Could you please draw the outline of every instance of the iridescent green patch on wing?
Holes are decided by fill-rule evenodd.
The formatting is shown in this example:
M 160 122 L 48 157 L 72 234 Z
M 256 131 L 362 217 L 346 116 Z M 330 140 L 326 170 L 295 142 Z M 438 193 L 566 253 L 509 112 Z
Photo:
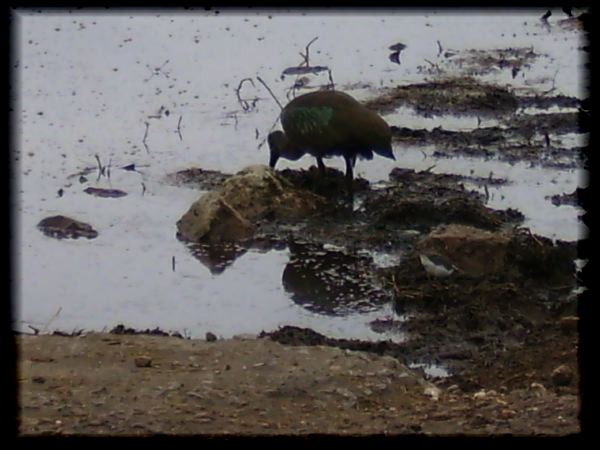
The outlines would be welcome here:
M 303 135 L 314 133 L 323 133 L 330 121 L 333 115 L 333 108 L 329 107 L 297 107 L 285 112 L 282 120 L 285 128 L 291 128 L 297 133 Z

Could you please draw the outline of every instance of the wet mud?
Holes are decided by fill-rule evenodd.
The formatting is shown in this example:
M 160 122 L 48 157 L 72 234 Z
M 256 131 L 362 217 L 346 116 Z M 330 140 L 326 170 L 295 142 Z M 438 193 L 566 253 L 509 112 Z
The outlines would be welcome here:
M 250 248 L 288 248 L 291 257 L 282 274 L 282 284 L 295 302 L 311 311 L 331 315 L 368 310 L 390 301 L 404 321 L 378 321 L 372 328 L 384 333 L 395 327 L 407 336 L 403 343 L 342 340 L 322 336 L 311 330 L 300 330 L 292 327 L 266 334 L 279 342 L 300 345 L 330 345 L 394 356 L 409 364 L 439 365 L 451 374 L 444 383 L 458 384 L 462 390 L 473 391 L 488 386 L 511 388 L 526 387 L 534 378 L 552 384 L 552 369 L 564 364 L 577 374 L 576 349 L 577 334 L 575 330 L 565 331 L 562 320 L 577 315 L 576 272 L 574 263 L 577 253 L 576 243 L 554 242 L 518 226 L 524 217 L 516 210 L 496 210 L 486 207 L 483 194 L 465 189 L 464 182 L 504 184 L 503 179 L 481 179 L 400 169 L 392 171 L 388 185 L 374 190 L 366 180 L 356 180 L 356 202 L 362 206 L 351 211 L 337 187 L 345 181 L 342 173 L 329 169 L 325 180 L 318 180 L 315 168 L 303 171 L 282 171 L 283 175 L 293 182 L 326 196 L 330 203 L 326 211 L 301 221 L 262 221 L 254 240 L 240 244 L 231 244 L 221 253 L 212 245 L 195 254 L 205 264 L 220 272 Z M 470 226 L 493 232 L 505 232 L 511 239 L 502 251 L 500 269 L 480 277 L 457 273 L 447 278 L 431 278 L 418 260 L 418 243 L 438 227 L 449 224 Z M 378 266 L 373 256 L 375 251 L 397 256 L 401 263 L 385 267 Z M 562 390 L 577 391 L 575 374 Z M 468 247 L 459 251 L 479 251 Z M 458 261 L 463 255 L 453 254 Z
M 545 93 L 521 93 L 509 88 L 479 81 L 475 77 L 493 70 L 525 70 L 529 61 L 538 57 L 531 49 L 474 50 L 452 53 L 452 57 L 443 57 L 435 65 L 435 81 L 398 86 L 367 102 L 368 107 L 382 114 L 389 114 L 403 107 L 411 108 L 415 113 L 425 118 L 438 117 L 472 117 L 477 119 L 477 128 L 464 131 L 449 130 L 439 127 L 430 130 L 404 127 L 400 124 L 391 123 L 393 138 L 397 144 L 436 145 L 435 157 L 471 156 L 488 158 L 494 157 L 511 163 L 525 161 L 545 167 L 569 168 L 582 167 L 586 162 L 581 147 L 567 147 L 561 144 L 563 136 L 570 133 L 583 134 L 590 132 L 591 124 L 585 101 L 562 95 L 553 95 L 554 88 Z M 481 118 L 496 119 L 498 126 L 480 126 Z M 470 66 L 479 67 L 477 71 L 469 70 Z
M 455 114 L 484 115 L 496 116 L 502 114 L 513 112 L 517 109 L 518 105 L 517 99 L 508 89 L 492 85 L 481 83 L 472 78 L 464 77 L 455 77 L 447 80 L 442 80 L 397 87 L 390 92 L 366 103 L 368 107 L 382 113 L 391 112 L 399 106 L 411 106 L 419 113 L 425 116 L 439 115 L 451 112 Z

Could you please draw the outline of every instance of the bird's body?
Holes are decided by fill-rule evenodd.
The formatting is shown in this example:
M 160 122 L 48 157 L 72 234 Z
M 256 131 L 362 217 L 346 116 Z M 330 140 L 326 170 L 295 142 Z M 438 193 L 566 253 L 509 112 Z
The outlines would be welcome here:
M 296 160 L 308 153 L 316 158 L 322 173 L 325 169 L 322 159 L 334 156 L 343 156 L 346 162 L 346 176 L 351 184 L 353 177 L 353 169 L 357 156 L 366 159 L 373 159 L 373 152 L 395 160 L 391 145 L 391 132 L 387 123 L 378 115 L 361 104 L 349 95 L 338 91 L 317 91 L 300 96 L 291 101 L 282 111 L 280 118 L 284 132 L 276 131 L 269 135 L 269 144 L 271 151 L 270 166 L 274 168 L 278 159 L 282 157 L 287 159 Z
M 434 277 L 447 277 L 451 275 L 458 270 L 456 266 L 447 258 L 437 254 L 430 253 L 428 254 L 424 253 L 420 253 L 419 256 L 420 261 L 427 274 Z

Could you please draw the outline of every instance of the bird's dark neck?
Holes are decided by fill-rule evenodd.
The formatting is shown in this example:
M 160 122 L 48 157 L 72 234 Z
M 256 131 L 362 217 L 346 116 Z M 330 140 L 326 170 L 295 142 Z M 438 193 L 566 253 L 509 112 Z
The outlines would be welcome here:
M 280 156 L 290 160 L 297 160 L 301 158 L 306 152 L 306 151 L 295 145 L 290 141 L 286 139 L 285 143 L 279 150 Z

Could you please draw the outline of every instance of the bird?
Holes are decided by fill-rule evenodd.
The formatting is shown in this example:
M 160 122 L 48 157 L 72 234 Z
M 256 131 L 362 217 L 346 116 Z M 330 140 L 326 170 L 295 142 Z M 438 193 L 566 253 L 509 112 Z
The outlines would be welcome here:
M 283 131 L 277 130 L 270 133 L 268 137 L 270 152 L 269 166 L 274 169 L 279 158 L 297 160 L 306 154 L 310 154 L 316 158 L 321 176 L 325 173 L 324 157 L 341 156 L 345 159 L 346 167 L 345 175 L 350 192 L 352 191 L 353 171 L 357 156 L 369 160 L 373 158 L 373 153 L 395 160 L 391 144 L 391 131 L 389 125 L 378 114 L 364 106 L 351 96 L 341 91 L 323 90 L 301 95 L 289 102 L 282 110 L 280 117 Z
M 441 278 L 450 276 L 456 271 L 460 271 L 449 259 L 441 255 L 433 253 L 420 253 L 419 258 L 422 265 L 428 275 Z

